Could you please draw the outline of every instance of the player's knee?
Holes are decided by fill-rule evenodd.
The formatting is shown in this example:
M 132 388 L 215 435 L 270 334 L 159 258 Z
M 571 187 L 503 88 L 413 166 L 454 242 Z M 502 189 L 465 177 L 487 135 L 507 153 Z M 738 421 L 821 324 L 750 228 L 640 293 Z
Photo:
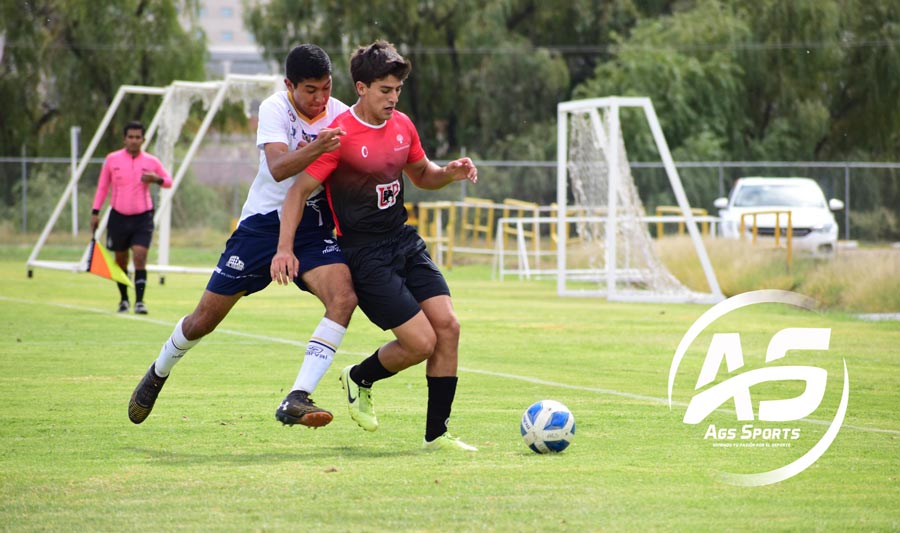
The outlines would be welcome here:
M 345 323 L 348 322 L 358 303 L 356 293 L 350 288 L 335 293 L 326 304 L 326 311 L 331 315 L 342 318 Z
M 435 349 L 437 341 L 437 334 L 432 330 L 428 329 L 423 331 L 419 331 L 414 337 L 404 340 L 402 344 L 409 358 L 416 363 L 421 362 L 429 358 Z
M 432 323 L 432 325 L 439 336 L 443 339 L 459 339 L 461 327 L 458 319 L 454 313 L 449 313 L 448 315 L 444 316 Z

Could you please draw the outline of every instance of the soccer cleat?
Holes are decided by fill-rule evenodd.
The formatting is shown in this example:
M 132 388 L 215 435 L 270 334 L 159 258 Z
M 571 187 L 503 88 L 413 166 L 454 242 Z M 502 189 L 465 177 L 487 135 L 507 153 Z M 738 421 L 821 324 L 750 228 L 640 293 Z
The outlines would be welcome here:
M 126 313 L 130 310 L 130 305 L 128 300 L 121 300 L 118 306 L 117 312 L 120 313 Z
M 374 411 L 374 405 L 371 395 L 371 388 L 363 387 L 358 386 L 350 377 L 350 371 L 353 365 L 349 365 L 344 368 L 341 373 L 340 378 L 343 390 L 346 392 L 348 404 L 349 413 L 352 419 L 362 428 L 367 431 L 372 432 L 377 430 L 378 424 L 377 418 Z
M 128 411 L 129 419 L 135 424 L 140 424 L 148 417 L 153 407 L 161 389 L 168 377 L 159 377 L 155 372 L 155 361 L 135 389 L 130 399 Z
M 431 441 L 423 441 L 423 450 L 428 451 L 434 451 L 442 449 L 448 449 L 473 452 L 477 451 L 477 448 L 461 441 L 458 437 L 454 437 L 448 433 L 446 433 Z
M 283 401 L 276 410 L 275 417 L 285 425 L 291 426 L 298 423 L 302 425 L 315 428 L 324 426 L 330 423 L 334 416 L 329 412 L 316 406 L 311 398 L 309 398 L 308 393 L 304 391 L 294 390 Z
M 134 313 L 144 315 L 148 314 L 148 311 L 145 305 L 142 301 L 139 301 L 135 303 L 134 309 Z

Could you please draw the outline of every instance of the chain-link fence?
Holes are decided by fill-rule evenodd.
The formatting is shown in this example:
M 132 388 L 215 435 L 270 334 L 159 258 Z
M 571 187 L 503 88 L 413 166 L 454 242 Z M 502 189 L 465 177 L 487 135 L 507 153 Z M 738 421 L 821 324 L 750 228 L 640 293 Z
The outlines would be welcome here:
M 836 215 L 841 226 L 840 238 L 870 241 L 900 241 L 900 163 L 821 162 L 680 162 L 675 164 L 692 207 L 705 209 L 716 216 L 712 201 L 727 194 L 736 179 L 746 176 L 796 176 L 816 179 L 828 197 L 843 200 L 847 207 Z M 196 158 L 175 196 L 173 207 L 173 228 L 183 230 L 202 228 L 220 229 L 226 235 L 233 219 L 238 215 L 256 171 L 256 161 Z M 26 157 L 0 157 L 0 213 L 6 232 L 34 233 L 43 229 L 70 179 L 73 163 L 67 158 Z M 501 202 L 510 198 L 550 205 L 556 201 L 556 163 L 544 161 L 502 161 L 477 160 L 480 182 L 453 184 L 439 191 L 424 191 L 408 185 L 405 202 L 453 200 L 475 197 Z M 54 228 L 54 232 L 89 232 L 89 216 L 102 159 L 91 160 L 78 185 L 77 201 L 74 209 L 69 205 Z M 656 207 L 676 203 L 661 163 L 632 163 L 632 173 L 647 212 L 652 214 Z

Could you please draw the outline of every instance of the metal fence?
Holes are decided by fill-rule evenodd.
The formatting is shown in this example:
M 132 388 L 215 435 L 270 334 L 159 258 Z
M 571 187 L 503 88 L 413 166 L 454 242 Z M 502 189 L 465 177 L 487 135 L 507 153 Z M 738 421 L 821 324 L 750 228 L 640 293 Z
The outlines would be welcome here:
M 799 176 L 816 179 L 828 198 L 842 199 L 847 207 L 836 215 L 841 223 L 841 237 L 848 240 L 865 236 L 863 228 L 852 225 L 852 216 L 873 212 L 886 213 L 897 223 L 900 216 L 900 163 L 834 162 L 677 162 L 676 166 L 691 205 L 717 214 L 713 206 L 715 198 L 727 195 L 735 179 L 744 176 Z M 197 158 L 193 161 L 184 188 L 176 196 L 173 218 L 174 228 L 190 228 L 200 226 L 227 228 L 232 218 L 238 215 L 250 184 L 255 174 L 256 161 Z M 42 230 L 68 181 L 74 163 L 68 157 L 0 157 L 0 219 L 24 233 Z M 556 161 L 512 161 L 478 160 L 480 182 L 476 185 L 461 182 L 437 191 L 424 191 L 408 186 L 405 201 L 412 202 L 449 200 L 456 201 L 472 196 L 500 202 L 512 198 L 548 205 L 556 201 Z M 631 163 L 632 173 L 648 214 L 658 206 L 675 204 L 662 163 Z M 54 231 L 87 231 L 90 209 L 102 160 L 96 157 L 91 161 L 78 185 L 77 199 L 70 207 L 71 216 L 63 216 Z M 895 184 L 896 196 L 884 194 L 885 183 Z

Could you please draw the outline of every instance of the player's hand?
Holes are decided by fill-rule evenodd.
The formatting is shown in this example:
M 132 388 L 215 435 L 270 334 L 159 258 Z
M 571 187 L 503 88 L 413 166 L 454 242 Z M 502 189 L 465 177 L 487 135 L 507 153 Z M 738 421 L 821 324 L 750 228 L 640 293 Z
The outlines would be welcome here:
M 449 162 L 446 167 L 446 171 L 451 174 L 454 181 L 457 181 L 467 179 L 473 183 L 477 183 L 477 168 L 469 157 L 465 157 Z
M 92 233 L 96 232 L 96 230 L 99 225 L 99 216 L 97 215 L 92 214 L 91 217 L 90 221 L 90 225 Z
M 275 255 L 272 260 L 270 271 L 272 280 L 281 285 L 289 285 L 299 272 L 299 262 L 296 257 L 292 252 L 279 251 Z
M 333 151 L 340 148 L 340 137 L 346 134 L 341 128 L 323 128 L 318 134 L 317 138 L 312 142 L 324 153 Z

